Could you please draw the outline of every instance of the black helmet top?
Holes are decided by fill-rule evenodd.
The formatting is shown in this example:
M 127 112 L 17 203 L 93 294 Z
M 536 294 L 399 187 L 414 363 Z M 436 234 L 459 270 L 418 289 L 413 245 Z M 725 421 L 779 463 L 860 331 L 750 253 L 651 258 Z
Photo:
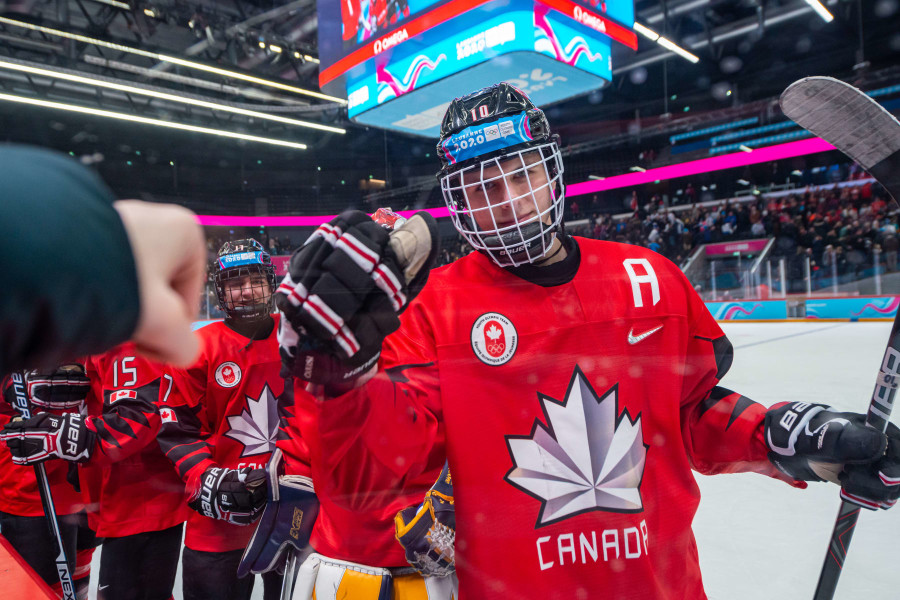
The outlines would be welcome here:
M 476 160 L 483 160 L 551 141 L 549 124 L 542 110 L 536 107 L 525 93 L 508 83 L 502 82 L 452 100 L 442 120 L 437 151 L 442 167 L 440 175 L 472 163 Z

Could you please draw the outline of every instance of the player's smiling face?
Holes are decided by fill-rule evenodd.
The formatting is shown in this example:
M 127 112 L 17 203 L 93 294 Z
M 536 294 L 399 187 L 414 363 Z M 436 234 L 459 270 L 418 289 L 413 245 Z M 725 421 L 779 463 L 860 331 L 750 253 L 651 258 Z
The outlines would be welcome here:
M 244 275 L 227 279 L 224 283 L 225 299 L 230 309 L 236 306 L 252 306 L 266 302 L 271 292 L 267 278 L 262 273 L 256 273 L 249 275 Z
M 550 211 L 552 196 L 545 165 L 539 151 L 530 151 L 503 160 L 486 161 L 483 167 L 466 170 L 463 174 L 463 183 L 468 204 L 477 225 L 482 230 L 507 229 L 522 225 L 539 217 L 549 225 L 551 218 Z

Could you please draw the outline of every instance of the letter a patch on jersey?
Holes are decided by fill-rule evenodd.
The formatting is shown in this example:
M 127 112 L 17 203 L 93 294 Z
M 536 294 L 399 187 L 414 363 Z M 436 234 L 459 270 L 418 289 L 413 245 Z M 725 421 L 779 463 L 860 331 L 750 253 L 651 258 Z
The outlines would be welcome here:
M 518 334 L 512 322 L 506 317 L 498 313 L 492 313 L 482 314 L 474 323 L 471 333 L 471 342 L 474 353 L 483 363 L 493 366 L 500 366 L 510 361 L 516 350 L 518 342 Z

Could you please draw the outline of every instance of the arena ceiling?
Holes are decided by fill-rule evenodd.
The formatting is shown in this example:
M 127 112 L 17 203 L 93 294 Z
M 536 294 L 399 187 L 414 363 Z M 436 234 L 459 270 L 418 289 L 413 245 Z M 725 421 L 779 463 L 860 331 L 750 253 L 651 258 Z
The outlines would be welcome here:
M 302 142 L 309 147 L 300 151 L 246 141 L 228 140 L 5 101 L 0 102 L 0 123 L 6 140 L 52 146 L 94 163 L 115 187 L 128 187 L 129 171 L 106 164 L 185 164 L 244 172 L 263 167 L 305 174 L 307 182 L 324 174 L 349 179 L 369 175 L 399 181 L 435 172 L 434 142 L 362 127 L 347 121 L 345 105 L 336 101 L 258 85 L 231 75 L 187 68 L 176 61 L 193 61 L 318 93 L 316 0 L 19 0 L 0 3 L 0 94 L 64 103 L 207 128 L 251 131 L 254 135 Z M 870 87 L 900 82 L 900 0 L 825 0 L 835 19 L 827 25 L 804 0 L 636 0 L 636 19 L 675 41 L 701 58 L 695 65 L 640 37 L 638 52 L 615 44 L 613 81 L 606 88 L 547 108 L 551 121 L 571 144 L 592 140 L 612 122 L 671 122 L 674 130 L 692 118 L 698 120 L 774 98 L 791 81 L 809 74 L 829 74 Z M 266 120 L 242 112 L 256 107 L 288 119 L 344 129 L 344 134 Z M 202 106 L 202 101 L 224 102 L 239 110 L 225 115 Z M 184 104 L 165 99 L 165 93 L 188 94 L 200 103 Z M 78 78 L 99 79 L 128 88 L 99 88 Z M 63 72 L 69 78 L 47 77 L 40 68 Z M 57 36 L 58 30 L 76 34 L 76 39 Z

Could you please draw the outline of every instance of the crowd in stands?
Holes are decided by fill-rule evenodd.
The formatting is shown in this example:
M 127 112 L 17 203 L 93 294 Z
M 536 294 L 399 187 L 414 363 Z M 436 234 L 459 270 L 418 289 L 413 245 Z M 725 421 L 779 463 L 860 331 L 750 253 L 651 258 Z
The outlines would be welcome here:
M 688 183 L 678 202 L 667 204 L 659 195 L 642 200 L 636 191 L 632 196 L 630 216 L 602 214 L 596 211 L 587 216 L 578 205 L 579 198 L 570 199 L 566 220 L 580 222 L 567 228 L 573 235 L 645 246 L 664 255 L 677 264 L 683 265 L 698 245 L 754 238 L 775 238 L 775 245 L 770 256 L 771 260 L 786 259 L 789 279 L 797 282 L 803 280 L 807 258 L 813 277 L 830 277 L 835 264 L 838 275 L 850 274 L 859 277 L 872 267 L 877 252 L 886 271 L 897 272 L 900 241 L 898 234 L 898 212 L 888 203 L 889 197 L 877 183 L 862 182 L 858 185 L 817 189 L 797 188 L 796 192 L 778 196 L 757 195 L 707 206 L 699 205 L 695 188 Z M 459 235 L 443 239 L 439 265 L 447 264 L 471 252 L 471 248 Z M 274 255 L 289 255 L 297 245 L 286 236 L 279 237 L 256 233 L 258 240 Z M 208 238 L 209 258 L 212 263 L 219 247 L 228 239 L 247 236 L 237 232 L 230 236 L 215 235 Z M 843 168 L 841 180 L 851 182 L 868 176 L 854 164 Z
M 812 275 L 816 277 L 830 277 L 834 263 L 839 275 L 851 273 L 859 277 L 865 269 L 872 267 L 875 253 L 880 251 L 880 261 L 890 273 L 898 269 L 898 212 L 889 203 L 889 197 L 877 183 L 865 182 L 858 186 L 836 187 L 810 191 L 800 187 L 797 192 L 777 197 L 752 196 L 747 200 L 722 202 L 714 206 L 704 207 L 697 204 L 678 212 L 664 205 L 658 196 L 645 203 L 637 203 L 633 214 L 625 219 L 591 214 L 586 225 L 569 228 L 572 234 L 593 238 L 610 240 L 645 246 L 663 254 L 681 266 L 698 245 L 744 239 L 775 238 L 771 259 L 786 258 L 789 270 L 788 279 L 803 280 L 806 257 L 810 260 Z M 857 169 L 850 169 L 847 181 L 867 177 Z

